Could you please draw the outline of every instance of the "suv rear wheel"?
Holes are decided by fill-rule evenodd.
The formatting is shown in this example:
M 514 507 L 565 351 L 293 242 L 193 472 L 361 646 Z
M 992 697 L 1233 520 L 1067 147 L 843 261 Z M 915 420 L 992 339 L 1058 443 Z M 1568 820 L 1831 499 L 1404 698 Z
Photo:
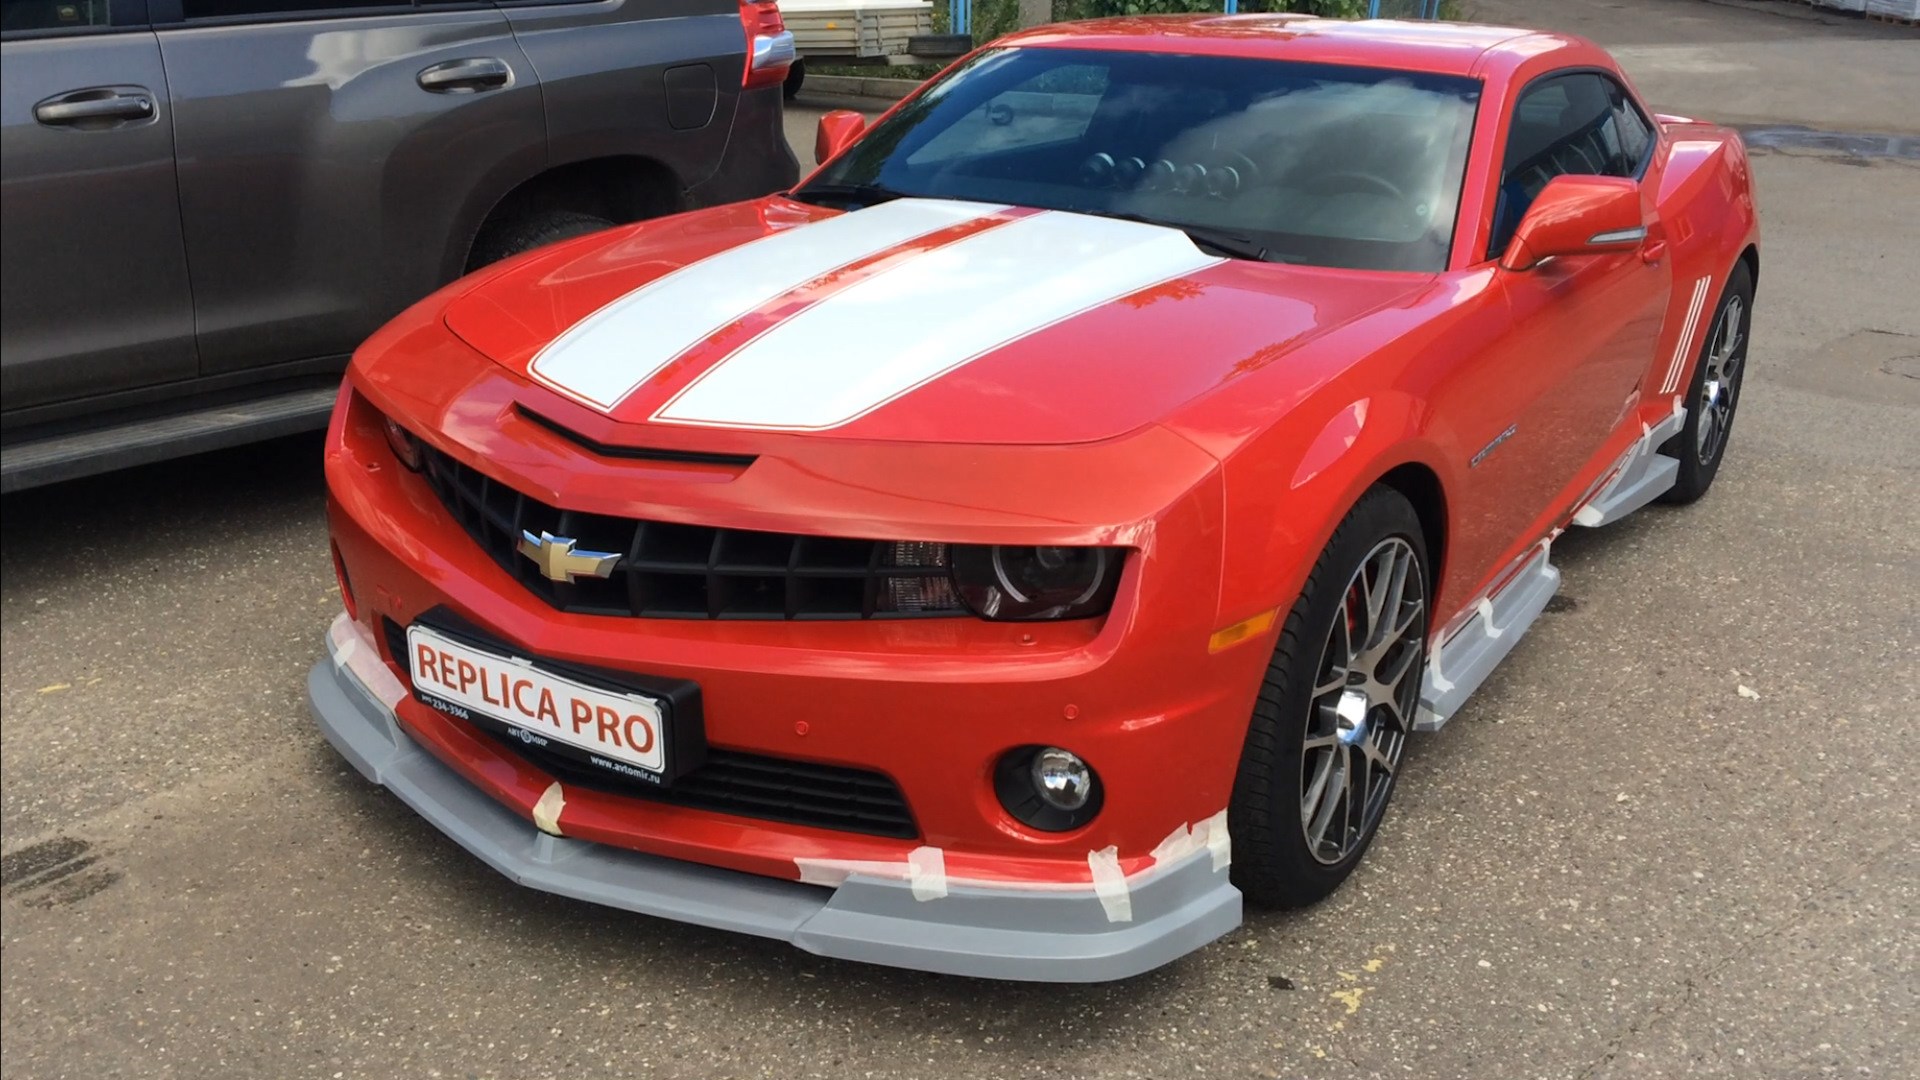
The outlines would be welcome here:
M 567 210 L 546 210 L 535 212 L 488 228 L 475 240 L 466 269 L 471 272 L 492 263 L 554 243 L 613 227 L 617 223 L 598 215 Z

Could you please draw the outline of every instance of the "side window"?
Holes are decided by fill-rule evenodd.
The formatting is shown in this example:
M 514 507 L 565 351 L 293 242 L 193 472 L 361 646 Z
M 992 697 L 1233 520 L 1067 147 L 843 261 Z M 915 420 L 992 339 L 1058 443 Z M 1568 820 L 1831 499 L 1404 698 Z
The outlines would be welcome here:
M 1105 66 L 1071 65 L 1050 69 L 989 99 L 968 118 L 953 125 L 908 156 L 907 165 L 914 166 L 1005 151 L 1072 142 L 1084 136 L 1107 87 L 1108 70 Z
M 36 31 L 81 30 L 110 26 L 109 0 L 5 0 L 0 5 L 0 32 L 9 33 Z
M 182 16 L 188 20 L 302 13 L 312 12 L 317 16 L 352 14 L 355 9 L 409 7 L 412 0 L 182 0 Z
M 1607 80 L 1610 90 L 1614 123 L 1617 127 L 1623 153 L 1630 164 L 1629 175 L 1638 176 L 1646 166 L 1654 142 L 1653 125 L 1640 111 L 1622 87 Z
M 1615 80 L 1594 72 L 1579 72 L 1543 79 L 1525 89 L 1515 106 L 1503 159 L 1489 257 L 1496 257 L 1505 249 L 1531 202 L 1553 177 L 1565 175 L 1639 176 L 1653 142 L 1651 126 Z

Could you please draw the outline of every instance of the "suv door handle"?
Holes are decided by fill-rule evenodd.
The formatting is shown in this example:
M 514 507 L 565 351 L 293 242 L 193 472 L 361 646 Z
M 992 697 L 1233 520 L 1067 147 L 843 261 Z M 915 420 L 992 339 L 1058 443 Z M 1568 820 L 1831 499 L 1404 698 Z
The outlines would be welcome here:
M 497 58 L 484 57 L 458 59 L 431 65 L 418 73 L 417 82 L 424 90 L 440 93 L 473 93 L 504 87 L 510 83 L 512 72 L 507 63 Z
M 141 88 L 93 88 L 69 92 L 41 102 L 34 107 L 35 120 L 48 125 L 69 125 L 91 120 L 130 120 L 151 118 L 154 114 L 153 95 Z

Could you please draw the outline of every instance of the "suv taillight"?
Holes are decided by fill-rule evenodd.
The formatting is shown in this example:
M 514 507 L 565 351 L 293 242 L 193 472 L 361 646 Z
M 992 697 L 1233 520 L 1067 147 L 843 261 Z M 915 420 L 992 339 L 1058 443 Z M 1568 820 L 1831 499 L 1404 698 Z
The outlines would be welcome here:
M 740 0 L 739 9 L 746 36 L 748 57 L 743 77 L 743 89 L 778 85 L 784 82 L 797 55 L 792 33 L 786 29 L 776 0 Z

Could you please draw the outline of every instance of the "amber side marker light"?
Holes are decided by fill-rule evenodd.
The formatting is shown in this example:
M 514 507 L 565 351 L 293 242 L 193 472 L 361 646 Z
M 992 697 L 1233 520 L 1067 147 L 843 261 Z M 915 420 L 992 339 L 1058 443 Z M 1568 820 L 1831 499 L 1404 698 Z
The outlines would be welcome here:
M 1217 653 L 1267 632 L 1275 623 L 1279 608 L 1274 608 L 1216 631 L 1210 637 L 1208 650 L 1212 653 Z

